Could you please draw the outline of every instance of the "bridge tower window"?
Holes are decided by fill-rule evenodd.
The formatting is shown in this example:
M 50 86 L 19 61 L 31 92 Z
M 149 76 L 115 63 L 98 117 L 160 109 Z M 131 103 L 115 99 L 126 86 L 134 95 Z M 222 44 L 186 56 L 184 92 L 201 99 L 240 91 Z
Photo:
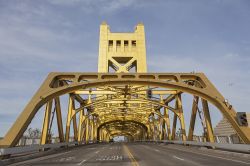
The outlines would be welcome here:
M 130 41 L 126 40 L 124 42 L 124 50 L 126 53 L 129 49 L 129 42 Z
M 116 43 L 116 51 L 121 51 L 121 40 L 117 40 Z
M 108 43 L 108 50 L 110 53 L 113 49 L 113 40 L 109 40 Z

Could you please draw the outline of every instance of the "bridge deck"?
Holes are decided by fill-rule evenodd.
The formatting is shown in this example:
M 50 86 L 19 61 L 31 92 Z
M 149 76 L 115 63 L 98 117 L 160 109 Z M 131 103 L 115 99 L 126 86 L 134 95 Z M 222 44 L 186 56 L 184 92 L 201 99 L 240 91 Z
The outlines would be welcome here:
M 236 155 L 232 153 L 228 152 L 223 152 L 212 150 L 202 149 L 195 147 L 187 147 L 176 145 L 147 144 L 137 143 L 114 143 L 112 144 L 106 144 L 92 145 L 80 147 L 54 154 L 18 163 L 11 165 L 76 165 L 74 166 L 80 165 L 89 166 L 100 165 L 104 166 L 117 165 L 121 166 L 134 165 L 134 166 L 155 165 L 159 166 L 162 165 L 184 165 L 188 166 L 209 165 L 224 165 L 229 166 L 250 165 L 250 159 L 249 154 Z

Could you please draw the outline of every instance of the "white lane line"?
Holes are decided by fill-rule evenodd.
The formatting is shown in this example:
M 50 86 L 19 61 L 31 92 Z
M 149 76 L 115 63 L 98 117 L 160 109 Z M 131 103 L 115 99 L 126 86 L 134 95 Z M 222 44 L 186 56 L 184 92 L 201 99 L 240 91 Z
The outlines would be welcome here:
M 80 163 L 76 164 L 79 165 L 81 165 L 87 160 L 83 159 Z
M 173 156 L 173 158 L 175 158 L 182 161 L 185 160 L 176 156 Z
M 159 150 L 157 149 L 153 149 L 157 152 L 159 152 Z
M 97 151 L 95 152 L 96 154 L 100 152 L 101 151 Z
M 240 163 L 247 164 L 245 165 L 250 165 L 250 163 L 249 163 L 242 161 L 231 159 L 226 158 L 217 156 L 210 155 L 208 154 L 198 153 L 190 151 L 188 151 L 181 149 L 166 147 L 165 148 L 169 149 L 173 149 L 185 152 L 196 154 L 206 156 L 217 158 L 226 160 Z
M 71 152 L 73 151 L 66 151 L 68 152 L 57 153 L 59 154 L 54 154 L 47 156 L 40 157 L 24 161 L 11 164 L 12 166 L 13 164 L 13 166 L 22 164 L 35 162 L 38 161 L 45 160 L 60 156 L 61 155 L 66 154 Z

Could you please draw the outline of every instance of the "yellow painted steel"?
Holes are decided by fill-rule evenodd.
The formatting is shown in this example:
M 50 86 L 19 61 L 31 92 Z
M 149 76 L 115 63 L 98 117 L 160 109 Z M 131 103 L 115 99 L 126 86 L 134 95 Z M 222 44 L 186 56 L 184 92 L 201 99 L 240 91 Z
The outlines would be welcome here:
M 65 138 L 66 142 L 69 142 L 70 132 L 70 127 L 72 115 L 73 107 L 72 109 L 73 105 L 73 101 L 72 97 L 73 99 L 72 95 L 70 95 L 69 100 L 68 108 L 68 112 L 66 126 L 66 133 Z
M 167 136 L 168 140 L 171 140 L 171 132 L 170 125 L 169 114 L 169 110 L 166 108 L 164 108 L 165 120 L 167 128 Z
M 48 139 L 48 134 L 49 136 L 48 130 L 49 132 L 49 126 L 51 114 L 52 105 L 52 101 L 49 101 L 46 106 L 45 114 L 44 116 L 43 127 L 41 136 L 41 140 L 40 141 L 42 145 L 47 143 Z
M 186 141 L 186 134 L 185 123 L 183 111 L 181 98 L 181 94 L 177 94 L 176 97 L 176 106 L 179 111 L 177 115 L 178 115 L 180 122 L 181 130 L 182 140 L 185 141 Z
M 179 120 L 181 129 L 181 139 L 185 142 L 186 138 L 185 116 L 190 113 L 183 109 L 183 104 L 181 98 L 182 94 L 187 93 L 194 96 L 190 121 L 188 140 L 193 140 L 193 136 L 198 105 L 199 98 L 201 99 L 206 127 L 207 141 L 214 142 L 211 118 L 209 113 L 208 102 L 216 107 L 230 123 L 241 139 L 245 143 L 250 143 L 250 130 L 248 127 L 240 126 L 236 120 L 236 112 L 233 108 L 213 85 L 203 73 L 147 73 L 146 58 L 145 33 L 143 24 L 138 24 L 134 32 L 128 33 L 116 33 L 110 32 L 109 26 L 104 22 L 100 28 L 99 58 L 98 63 L 98 73 L 50 73 L 47 78 L 33 97 L 6 135 L 0 142 L 0 147 L 11 147 L 15 146 L 38 111 L 43 105 L 47 104 L 45 112 L 41 140 L 41 144 L 47 143 L 49 139 L 49 125 L 51 121 L 50 117 L 53 101 L 55 101 L 55 108 L 57 120 L 57 124 L 60 142 L 68 142 L 72 140 L 70 129 L 73 124 L 73 139 L 79 143 L 93 141 L 110 141 L 113 137 L 122 135 L 127 137 L 129 141 L 149 139 L 152 140 L 163 139 L 176 140 L 176 134 L 177 120 Z M 60 96 L 69 95 L 65 135 L 63 131 L 63 123 Z M 170 122 L 171 113 L 174 114 L 173 121 Z M 171 102 L 175 102 L 175 107 L 171 107 Z M 79 115 L 79 120 L 77 125 L 76 118 Z M 169 123 L 174 123 L 171 127 Z
M 89 118 L 86 119 L 86 123 L 85 126 L 86 126 L 85 133 L 86 131 L 85 136 L 85 142 L 88 143 L 89 143 Z
M 174 114 L 173 122 L 172 131 L 172 140 L 175 140 L 176 132 L 177 118 L 177 114 Z
M 79 112 L 79 116 L 78 131 L 78 137 L 77 141 L 81 143 L 82 142 L 83 128 L 83 122 L 85 121 L 86 117 L 85 115 L 84 117 L 84 110 L 82 110 Z
M 145 37 L 144 26 L 141 22 L 137 25 L 134 32 L 126 33 L 111 33 L 109 25 L 105 22 L 103 22 L 100 27 L 99 53 L 98 66 L 98 72 L 111 72 L 111 68 L 116 72 L 129 72 L 133 68 L 135 68 L 135 72 L 147 72 L 146 57 L 146 52 Z
M 91 138 L 92 143 L 94 139 L 94 122 L 92 118 L 90 122 L 91 126 L 91 137 L 90 135 Z
M 166 124 L 164 119 L 162 119 L 161 128 L 161 136 L 160 140 L 165 140 L 166 138 L 166 131 L 165 124 Z
M 202 103 L 204 115 L 206 124 L 207 132 L 207 141 L 212 142 L 214 142 L 214 137 L 213 130 L 212 126 L 211 119 L 209 111 L 208 102 L 206 100 L 202 99 Z
M 158 79 L 159 74 L 148 74 L 150 77 L 154 75 L 154 78 L 150 80 L 138 79 L 141 75 L 145 78 L 145 74 L 129 74 L 134 76 L 135 78 L 126 79 L 122 77 L 126 74 L 121 73 L 117 74 L 112 74 L 112 76 L 116 76 L 118 77 L 106 80 L 100 78 L 105 78 L 106 74 L 95 74 L 91 73 L 92 77 L 95 76 L 101 80 L 96 80 L 85 82 L 77 83 L 79 82 L 73 83 L 69 86 L 61 86 L 60 88 L 56 88 L 50 87 L 52 81 L 60 75 L 60 77 L 71 75 L 74 73 L 54 73 L 50 75 L 41 88 L 43 90 L 38 91 L 34 98 L 27 107 L 21 116 L 14 125 L 12 129 L 9 131 L 4 139 L 0 141 L 1 145 L 5 145 L 7 146 L 11 144 L 13 145 L 21 136 L 20 132 L 24 132 L 24 130 L 27 126 L 32 118 L 27 115 L 35 115 L 39 107 L 56 97 L 84 88 L 89 88 L 100 85 L 112 86 L 113 85 L 124 85 L 124 81 L 126 80 L 126 83 L 133 85 L 140 85 L 144 86 L 147 85 L 156 86 L 164 88 L 173 88 L 180 91 L 189 93 L 194 95 L 199 96 L 215 105 L 228 120 L 230 122 L 244 142 L 248 143 L 249 138 L 249 129 L 246 127 L 239 126 L 235 119 L 236 119 L 236 113 L 232 107 L 228 107 L 223 101 L 224 101 L 222 97 L 216 97 L 218 98 L 213 97 L 216 93 L 216 96 L 221 96 L 216 89 L 211 88 L 210 82 L 207 82 L 203 74 L 193 74 L 193 76 L 197 76 L 204 81 L 206 88 L 199 88 L 187 85 L 180 80 L 176 83 L 172 82 L 166 82 Z M 117 119 L 122 119 L 126 118 L 131 119 L 138 121 L 142 120 L 144 124 L 147 123 L 146 117 L 150 115 L 150 112 L 144 114 L 142 113 L 141 119 L 135 111 L 133 114 L 124 116 L 121 111 L 117 116 L 111 114 L 107 112 L 103 120 L 101 115 L 100 123 L 102 123 L 113 118 Z M 148 102 L 157 106 L 163 107 L 162 106 L 161 102 Z M 124 101 L 129 101 L 130 99 L 121 94 L 120 97 L 122 97 Z M 80 80 L 79 77 L 90 74 L 86 73 L 87 74 L 82 73 L 83 74 L 78 75 L 76 80 Z M 105 104 L 105 102 L 100 105 L 104 106 L 106 105 L 108 109 L 113 104 Z M 184 75 L 178 78 L 180 78 L 191 74 L 181 74 Z M 141 104 L 137 103 L 140 109 Z M 36 96 L 42 96 L 42 97 L 37 98 Z M 68 132 L 66 129 L 66 136 Z M 169 73 L 164 75 L 170 75 Z M 99 105 L 93 105 L 97 107 Z M 71 114 L 71 111 L 68 112 Z M 109 99 L 112 100 L 112 98 Z
M 61 109 L 60 98 L 58 97 L 56 97 L 55 100 L 56 113 L 57 121 L 58 133 L 60 142 L 64 142 L 64 138 L 63 125 L 62 120 Z
M 196 116 L 198 108 L 199 97 L 195 96 L 194 95 L 192 107 L 192 111 L 190 121 L 189 130 L 188 137 L 188 141 L 192 141 L 193 140 L 193 136 L 196 119 Z

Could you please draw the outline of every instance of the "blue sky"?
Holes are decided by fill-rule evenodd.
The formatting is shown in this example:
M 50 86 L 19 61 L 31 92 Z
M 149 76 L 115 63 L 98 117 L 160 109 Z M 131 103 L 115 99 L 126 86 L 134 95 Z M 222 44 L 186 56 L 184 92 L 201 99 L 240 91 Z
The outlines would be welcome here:
M 97 71 L 99 27 L 100 23 L 105 20 L 110 26 L 112 31 L 133 31 L 134 26 L 139 22 L 144 22 L 146 34 L 148 72 L 204 72 L 220 91 L 238 111 L 245 111 L 250 112 L 250 89 L 249 85 L 250 79 L 250 1 L 246 0 L 147 0 L 38 0 L 0 0 L 0 118 L 0 136 L 4 135 L 46 77 L 49 72 L 56 71 L 70 71 L 93 72 Z M 218 118 L 214 117 L 214 123 L 218 122 Z

